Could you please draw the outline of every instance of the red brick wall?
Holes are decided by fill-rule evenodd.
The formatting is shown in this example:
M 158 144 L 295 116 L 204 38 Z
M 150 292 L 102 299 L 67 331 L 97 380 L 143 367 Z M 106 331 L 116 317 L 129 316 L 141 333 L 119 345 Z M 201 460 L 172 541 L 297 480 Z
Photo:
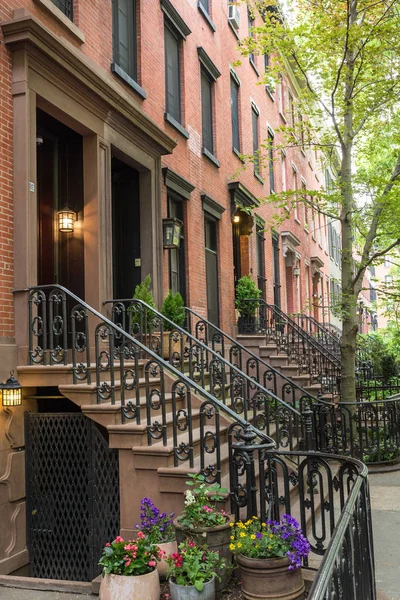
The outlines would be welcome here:
M 164 16 L 158 0 L 140 0 L 138 83 L 147 91 L 147 99 L 143 101 L 132 91 L 132 96 L 156 122 L 179 142 L 172 156 L 163 157 L 163 165 L 170 167 L 189 180 L 196 187 L 186 204 L 186 223 L 188 304 L 206 314 L 206 294 L 203 210 L 200 195 L 205 192 L 225 208 L 218 229 L 220 298 L 222 302 L 221 325 L 229 330 L 235 319 L 233 300 L 234 295 L 231 215 L 227 183 L 238 178 L 256 197 L 266 197 L 269 192 L 268 169 L 263 167 L 264 185 L 254 177 L 252 164 L 245 167 L 232 150 L 229 66 L 238 60 L 237 39 L 228 23 L 226 0 L 214 0 L 212 14 L 217 32 L 212 31 L 197 7 L 197 0 L 171 0 L 192 32 L 183 43 L 182 64 L 183 125 L 190 131 L 190 140 L 186 139 L 164 120 L 165 103 L 164 72 Z M 13 327 L 11 318 L 12 294 L 12 106 L 10 82 L 11 58 L 0 36 L 0 226 L 2 235 L 0 245 L 0 336 L 12 335 Z M 13 9 L 25 7 L 54 32 L 65 37 L 109 72 L 112 58 L 111 0 L 74 0 L 75 24 L 85 33 L 86 41 L 81 46 L 62 25 L 38 3 L 31 0 L 2 0 L 0 10 L 0 22 L 11 18 Z M 267 135 L 267 124 L 275 130 L 283 123 L 278 110 L 278 99 L 272 101 L 248 60 L 244 58 L 235 70 L 240 79 L 240 136 L 243 153 L 252 154 L 251 115 L 251 98 L 260 109 L 260 143 Z M 222 165 L 219 169 L 201 154 L 201 129 L 200 66 L 197 53 L 197 46 L 203 46 L 222 74 L 214 86 L 215 154 Z M 305 230 L 303 222 L 296 223 L 291 213 L 289 221 L 282 226 L 282 230 L 291 230 L 300 240 L 302 305 L 306 304 L 304 260 L 317 255 L 328 265 L 328 256 Z M 307 158 L 298 149 L 287 152 L 287 189 L 291 187 L 291 161 L 297 165 L 299 186 L 301 175 L 309 188 L 318 188 L 322 179 L 309 165 Z M 266 231 L 267 300 L 273 301 L 272 246 L 270 233 Z M 250 269 L 256 277 L 255 235 L 251 235 L 249 247 Z M 265 204 L 255 211 L 267 222 L 275 210 Z M 285 267 L 281 259 L 282 307 L 286 308 Z M 280 191 L 282 186 L 280 162 L 278 158 L 275 170 L 275 190 Z M 247 36 L 246 7 L 242 4 L 240 36 Z M 168 255 L 164 252 L 164 286 L 168 289 Z M 263 56 L 255 58 L 259 71 L 263 71 Z M 288 82 L 284 81 L 284 90 L 287 104 Z

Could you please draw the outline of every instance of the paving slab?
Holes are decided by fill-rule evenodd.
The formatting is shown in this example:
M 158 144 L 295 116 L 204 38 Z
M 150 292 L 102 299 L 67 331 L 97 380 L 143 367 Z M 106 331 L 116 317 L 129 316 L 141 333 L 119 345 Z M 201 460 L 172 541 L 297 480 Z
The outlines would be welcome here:
M 0 586 L 0 600 L 86 600 L 98 598 L 97 596 L 85 595 L 69 593 L 65 593 L 52 591 L 32 590 L 17 588 L 6 587 Z
M 400 537 L 400 471 L 384 473 L 369 474 L 374 542 L 377 587 L 378 591 L 378 600 L 400 600 L 400 547 L 399 543 Z

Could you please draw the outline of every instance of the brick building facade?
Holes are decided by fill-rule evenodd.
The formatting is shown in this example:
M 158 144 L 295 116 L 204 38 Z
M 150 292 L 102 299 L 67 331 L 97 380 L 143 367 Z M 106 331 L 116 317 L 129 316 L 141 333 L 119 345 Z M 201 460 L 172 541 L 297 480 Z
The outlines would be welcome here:
M 134 286 L 150 272 L 158 307 L 170 287 L 183 293 L 186 303 L 230 333 L 235 332 L 234 285 L 238 276 L 250 274 L 263 286 L 267 302 L 280 302 L 282 309 L 292 314 L 306 309 L 317 318 L 321 317 L 320 303 L 329 303 L 329 267 L 326 219 L 301 206 L 289 208 L 284 223 L 273 232 L 269 225 L 275 209 L 261 201 L 250 218 L 241 208 L 255 205 L 272 191 L 317 189 L 324 184 L 322 157 L 301 147 L 274 154 L 270 162 L 264 140 L 276 147 L 280 142 L 279 126 L 299 118 L 295 110 L 296 82 L 283 79 L 275 91 L 262 84 L 265 56 L 244 57 L 238 67 L 238 39 L 249 34 L 249 18 L 244 4 L 230 19 L 226 0 L 140 0 L 112 5 L 111 0 L 2 0 L 0 7 L 0 376 L 3 381 L 10 370 L 27 361 L 26 306 L 12 290 L 59 282 L 101 312 L 105 299 L 132 295 Z M 0 573 L 9 573 L 26 563 L 24 509 L 22 412 L 36 405 L 28 400 L 10 416 L 3 413 L 0 453 L 0 502 L 3 518 L 0 539 Z M 180 251 L 162 250 L 162 219 L 170 215 L 184 221 Z M 78 215 L 73 234 L 58 232 L 57 212 L 68 206 Z M 258 148 L 265 157 L 259 164 L 243 164 L 240 155 L 252 155 Z M 237 106 L 237 119 L 232 119 L 232 106 Z M 165 54 L 169 71 L 165 77 Z

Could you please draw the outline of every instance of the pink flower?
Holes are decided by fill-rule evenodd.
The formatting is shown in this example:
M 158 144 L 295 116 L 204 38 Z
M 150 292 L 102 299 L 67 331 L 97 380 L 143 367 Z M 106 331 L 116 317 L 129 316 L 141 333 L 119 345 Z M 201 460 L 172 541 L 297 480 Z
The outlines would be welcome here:
M 105 545 L 106 547 L 110 547 L 111 545 L 108 541 Z
M 140 539 L 144 539 L 145 537 L 145 536 L 142 531 L 138 531 L 138 538 Z
M 167 554 L 166 551 L 160 549 L 158 552 L 158 558 L 162 560 L 162 559 L 166 558 Z
M 125 550 L 130 551 L 137 551 L 137 545 L 133 544 L 126 544 L 124 547 Z
M 150 561 L 148 561 L 148 566 L 153 567 L 157 566 L 156 565 L 156 561 L 152 560 Z
M 124 540 L 121 536 L 117 536 L 115 540 L 115 543 L 119 543 L 124 542 Z
M 194 547 L 195 545 L 193 541 L 190 541 L 189 544 L 190 547 Z

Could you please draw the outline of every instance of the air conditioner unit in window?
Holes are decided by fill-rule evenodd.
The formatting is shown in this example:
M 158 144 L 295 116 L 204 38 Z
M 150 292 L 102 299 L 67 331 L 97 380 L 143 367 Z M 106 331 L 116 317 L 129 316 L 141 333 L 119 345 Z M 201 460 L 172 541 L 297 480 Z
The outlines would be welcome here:
M 228 7 L 228 19 L 232 26 L 237 30 L 239 29 L 240 25 L 240 14 L 237 6 L 231 3 Z

